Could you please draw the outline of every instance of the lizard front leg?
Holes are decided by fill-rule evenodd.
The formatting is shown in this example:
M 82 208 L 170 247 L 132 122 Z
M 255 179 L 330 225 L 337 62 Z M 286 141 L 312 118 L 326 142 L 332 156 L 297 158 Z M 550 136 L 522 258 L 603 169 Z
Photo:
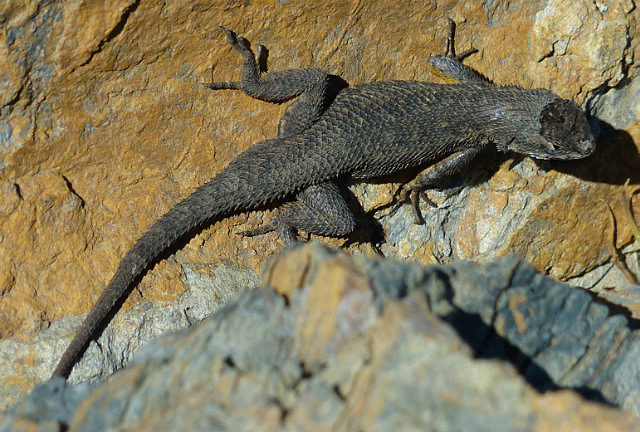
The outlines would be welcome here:
M 433 205 L 424 190 L 434 186 L 439 179 L 457 173 L 474 158 L 483 151 L 486 145 L 478 145 L 452 154 L 421 172 L 414 180 L 402 187 L 398 199 L 398 203 L 410 201 L 414 212 L 416 225 L 424 222 L 419 206 L 421 198 Z M 462 63 L 465 58 L 478 51 L 474 47 L 460 54 L 456 54 L 455 45 L 455 22 L 449 18 L 449 33 L 445 41 L 445 55 L 431 56 L 428 61 L 428 67 L 432 73 L 450 83 L 470 83 L 490 86 L 494 85 L 490 80 L 478 72 Z
M 410 201 L 414 212 L 415 220 L 416 225 L 424 222 L 419 206 L 421 198 L 427 202 L 433 205 L 432 201 L 426 196 L 425 189 L 432 187 L 441 179 L 459 172 L 463 168 L 467 165 L 479 154 L 485 150 L 486 145 L 479 145 L 456 152 L 450 155 L 444 159 L 430 166 L 424 170 L 413 180 L 402 187 L 398 198 L 398 202 Z
M 449 18 L 449 34 L 445 42 L 445 55 L 430 56 L 427 64 L 429 69 L 433 74 L 449 83 L 463 83 L 487 85 L 494 85 L 490 80 L 483 75 L 472 68 L 467 66 L 462 63 L 464 59 L 478 51 L 475 47 L 467 50 L 461 54 L 456 55 L 455 46 L 455 23 Z

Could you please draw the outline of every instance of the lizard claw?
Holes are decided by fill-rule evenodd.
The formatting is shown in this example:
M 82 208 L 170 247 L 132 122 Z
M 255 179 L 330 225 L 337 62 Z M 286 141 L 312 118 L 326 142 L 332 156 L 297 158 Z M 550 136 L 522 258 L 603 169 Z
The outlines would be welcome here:
M 231 46 L 234 49 L 244 56 L 253 56 L 253 53 L 251 49 L 251 43 L 246 39 L 229 29 L 223 26 L 219 26 L 226 34 L 228 42 Z M 200 83 L 204 86 L 213 90 L 227 89 L 242 90 L 242 83 L 234 81 L 223 81 L 219 82 Z M 266 47 L 260 45 L 258 48 L 258 54 L 263 57 L 262 62 L 266 64 L 266 58 L 267 52 Z
M 414 223 L 418 225 L 424 224 L 425 222 L 420 209 L 420 201 L 421 199 L 426 202 L 431 206 L 435 206 L 435 203 L 429 199 L 424 190 L 412 190 L 409 195 L 410 202 L 411 202 L 414 214 Z
M 414 223 L 419 225 L 424 224 L 425 221 L 420 210 L 420 199 L 432 206 L 436 207 L 435 203 L 428 197 L 424 189 L 418 189 L 414 188 L 409 185 L 406 185 L 402 187 L 397 196 L 396 203 L 391 212 L 395 212 L 399 206 L 406 202 L 410 202 L 414 213 Z
M 252 237 L 269 233 L 270 232 L 275 231 L 275 227 L 271 225 L 265 225 L 261 227 L 248 230 L 242 231 L 238 233 L 237 234 L 244 237 Z
M 240 35 L 229 29 L 223 26 L 219 27 L 226 33 L 227 39 L 230 45 L 236 50 L 241 53 L 251 52 L 251 43 L 246 39 Z
M 445 41 L 445 56 L 452 58 L 458 62 L 462 62 L 466 58 L 471 55 L 478 52 L 478 50 L 472 47 L 460 54 L 456 55 L 455 46 L 455 33 L 456 25 L 454 21 L 450 18 L 448 19 L 449 25 L 449 34 Z
M 256 228 L 239 232 L 236 234 L 246 237 L 253 237 L 269 233 L 275 231 L 280 239 L 286 244 L 293 242 L 298 240 L 296 230 L 289 226 L 284 224 L 278 224 L 274 225 L 268 224 L 261 227 Z
M 455 35 L 455 30 L 456 26 L 454 21 L 450 18 L 448 19 L 449 27 L 449 32 L 448 36 L 445 40 L 445 51 L 444 56 L 451 57 L 455 58 L 456 54 L 455 53 L 455 45 L 454 41 Z

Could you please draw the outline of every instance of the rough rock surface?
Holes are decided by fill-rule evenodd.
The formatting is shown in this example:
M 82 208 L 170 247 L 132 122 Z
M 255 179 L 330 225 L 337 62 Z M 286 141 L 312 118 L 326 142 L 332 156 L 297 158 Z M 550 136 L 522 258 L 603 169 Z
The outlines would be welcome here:
M 638 430 L 640 422 L 633 414 L 596 401 L 616 402 L 638 412 L 638 352 L 640 341 L 626 317 L 609 312 L 608 306 L 594 302 L 591 294 L 545 278 L 528 265 L 512 257 L 487 266 L 468 263 L 431 267 L 355 257 L 313 243 L 282 252 L 264 273 L 263 287 L 242 294 L 200 325 L 157 340 L 145 348 L 127 368 L 100 385 L 65 386 L 59 377 L 39 387 L 0 421 L 0 432 L 22 427 L 51 428 L 57 424 L 70 425 L 69 431 L 134 430 L 262 430 L 375 431 L 404 430 L 472 431 L 607 431 Z M 556 387 L 580 387 L 586 398 L 569 389 Z
M 630 223 L 623 218 L 622 184 L 630 177 L 632 187 L 640 182 L 639 142 L 640 124 L 637 107 L 638 9 L 632 0 L 608 0 L 578 3 L 568 0 L 489 2 L 440 1 L 436 4 L 400 0 L 393 9 L 383 2 L 325 1 L 320 6 L 298 1 L 167 2 L 130 0 L 65 2 L 9 0 L 0 4 L 0 352 L 0 406 L 5 407 L 38 382 L 46 379 L 85 311 L 92 306 L 128 247 L 155 219 L 253 143 L 276 134 L 276 120 L 284 108 L 253 100 L 236 92 L 213 92 L 199 85 L 203 81 L 238 78 L 240 59 L 227 45 L 217 25 L 223 24 L 270 48 L 270 69 L 318 66 L 353 83 L 387 79 L 432 80 L 425 68 L 427 55 L 441 52 L 448 16 L 459 22 L 458 47 L 474 46 L 481 50 L 468 62 L 500 84 L 513 83 L 528 87 L 547 87 L 590 108 L 601 134 L 598 151 L 590 160 L 560 163 L 536 163 L 529 159 L 508 160 L 505 156 L 483 158 L 465 174 L 453 178 L 430 195 L 439 208 L 423 208 L 428 223 L 415 227 L 407 205 L 391 215 L 388 208 L 399 183 L 350 187 L 362 205 L 359 220 L 363 225 L 379 223 L 386 237 L 379 247 L 385 255 L 426 263 L 471 260 L 487 263 L 504 254 L 523 258 L 553 277 L 596 290 L 640 313 L 626 279 L 613 263 L 608 243 L 612 232 L 603 200 L 611 205 L 619 221 L 615 243 L 625 251 L 630 268 L 638 273 L 638 245 L 631 243 Z M 273 235 L 242 239 L 234 233 L 259 225 L 269 213 L 251 213 L 216 223 L 152 269 L 122 308 L 127 311 L 93 350 L 84 373 L 73 379 L 87 379 L 121 366 L 142 342 L 164 331 L 188 324 L 191 320 L 180 302 L 194 293 L 194 280 L 215 279 L 219 297 L 249 287 L 268 256 L 283 247 Z M 327 244 L 344 246 L 352 253 L 374 254 L 361 232 L 348 240 L 322 240 Z M 640 197 L 636 194 L 631 203 L 639 214 Z

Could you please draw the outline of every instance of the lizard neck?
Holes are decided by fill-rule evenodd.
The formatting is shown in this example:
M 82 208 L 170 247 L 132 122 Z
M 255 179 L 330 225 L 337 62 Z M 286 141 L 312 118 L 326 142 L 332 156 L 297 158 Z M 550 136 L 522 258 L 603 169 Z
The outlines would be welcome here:
M 542 108 L 557 97 L 552 93 L 544 89 L 524 89 L 516 86 L 490 87 L 485 86 L 478 91 L 491 91 L 491 97 L 479 98 L 488 102 L 477 106 L 478 128 L 486 130 L 486 135 L 489 140 L 494 143 L 499 151 L 506 151 L 513 150 L 512 144 L 517 140 L 521 140 L 525 132 L 530 135 L 537 133 L 540 126 L 538 118 Z

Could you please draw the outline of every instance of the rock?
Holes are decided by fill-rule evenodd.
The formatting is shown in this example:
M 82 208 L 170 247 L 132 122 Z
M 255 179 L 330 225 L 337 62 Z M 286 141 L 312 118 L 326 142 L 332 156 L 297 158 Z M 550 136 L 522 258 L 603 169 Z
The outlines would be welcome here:
M 92 343 L 70 376 L 70 382 L 93 381 L 105 378 L 128 363 L 134 352 L 151 340 L 163 334 L 196 324 L 211 314 L 236 294 L 256 286 L 259 280 L 253 273 L 229 266 L 193 268 L 185 265 L 184 270 L 185 277 L 184 282 L 190 289 L 170 302 L 141 303 L 131 310 L 123 311 L 117 315 L 96 342 Z M 51 365 L 57 362 L 59 354 L 65 349 L 74 333 L 80 325 L 84 315 L 57 320 L 48 328 L 37 333 L 29 339 L 7 339 L 0 341 L 0 357 L 11 360 L 4 363 L 0 369 L 0 379 L 3 383 L 3 400 L 5 407 L 15 402 L 36 383 L 51 374 Z
M 203 323 L 148 344 L 127 368 L 97 386 L 64 386 L 59 377 L 38 387 L 0 420 L 0 432 L 27 424 L 35 430 L 54 425 L 73 431 L 130 430 L 324 430 L 328 431 L 385 430 L 494 431 L 613 431 L 638 429 L 640 420 L 631 413 L 597 401 L 597 396 L 619 397 L 622 404 L 637 412 L 637 365 L 614 360 L 620 355 L 608 348 L 613 344 L 638 346 L 637 331 L 630 331 L 626 317 L 613 313 L 607 317 L 607 305 L 595 303 L 588 293 L 548 279 L 520 261 L 508 258 L 487 266 L 468 263 L 431 267 L 355 257 L 312 243 L 280 253 L 265 272 L 261 288 L 242 293 Z M 595 364 L 594 352 L 609 353 L 600 369 L 581 367 L 585 380 L 566 385 L 555 377 L 558 363 Z M 601 394 L 584 396 L 568 387 L 601 387 Z M 509 352 L 490 351 L 500 341 L 513 347 Z M 555 389 L 539 392 L 542 381 L 558 383 Z M 582 344 L 590 354 L 573 349 Z M 539 343 L 531 334 L 545 335 Z M 553 346 L 544 345 L 553 338 Z
M 374 292 L 378 307 L 384 307 L 384 300 L 423 295 L 430 310 L 452 326 L 479 357 L 504 359 L 515 365 L 530 384 L 540 391 L 563 387 L 571 387 L 591 396 L 640 412 L 640 386 L 632 385 L 640 374 L 636 360 L 640 342 L 636 321 L 627 317 L 612 304 L 607 304 L 587 291 L 570 287 L 546 278 L 529 265 L 513 258 L 503 258 L 496 263 L 483 266 L 466 262 L 426 269 L 413 264 L 401 265 L 390 260 L 351 261 L 340 255 L 333 260 L 327 258 L 314 262 L 321 254 L 310 246 L 285 259 L 277 260 L 266 273 L 268 285 L 287 295 L 292 287 L 308 285 L 323 287 L 309 293 L 310 299 L 316 291 L 319 296 L 304 314 L 304 326 L 317 326 L 306 332 L 315 335 L 314 346 L 322 343 L 320 335 L 330 334 L 336 339 L 339 335 L 328 330 L 340 328 L 323 309 L 339 302 L 331 296 L 341 291 L 326 291 L 333 286 L 357 287 L 352 274 L 364 274 Z M 348 262 L 337 267 L 345 274 L 325 269 L 338 260 Z M 366 315 L 353 306 L 347 309 L 362 320 Z M 305 359 L 308 368 L 311 359 Z
M 640 98 L 640 80 L 632 80 L 628 85 L 617 88 L 612 88 L 606 92 L 595 97 L 592 102 L 594 112 L 597 117 L 617 129 L 630 129 L 636 123 L 640 121 L 640 107 L 637 102 Z
M 541 67 L 536 71 L 551 82 L 557 77 L 561 81 L 555 91 L 576 94 L 595 91 L 604 85 L 610 87 L 618 85 L 626 76 L 625 65 L 632 62 L 632 50 L 628 49 L 632 16 L 635 6 L 631 0 L 613 1 L 585 4 L 577 4 L 568 0 L 549 0 L 535 15 L 535 19 L 530 34 L 531 54 L 538 62 L 533 64 Z M 579 68 L 566 67 L 568 64 L 580 64 Z M 551 63 L 556 67 L 550 68 Z
M 443 182 L 443 190 L 429 193 L 439 208 L 422 207 L 428 223 L 416 227 L 408 205 L 391 214 L 389 206 L 402 177 L 384 185 L 349 185 L 363 206 L 357 219 L 363 230 L 347 241 L 323 239 L 324 244 L 344 246 L 350 253 L 374 254 L 367 228 L 382 227 L 380 250 L 386 255 L 426 263 L 471 260 L 488 263 L 503 255 L 519 256 L 550 276 L 602 292 L 606 288 L 629 304 L 626 280 L 610 260 L 608 215 L 600 199 L 610 203 L 619 219 L 616 243 L 630 259 L 639 250 L 631 247 L 631 228 L 622 218 L 621 186 L 627 178 L 638 184 L 640 125 L 634 106 L 617 102 L 632 99 L 637 83 L 639 50 L 634 31 L 639 15 L 631 0 L 605 0 L 575 8 L 572 2 L 560 0 L 463 3 L 447 0 L 435 6 L 401 0 L 394 9 L 381 2 L 369 2 L 354 9 L 349 3 L 330 1 L 319 7 L 301 2 L 229 2 L 223 6 L 209 2 L 170 3 L 128 0 L 109 2 L 29 2 L 10 0 L 0 4 L 0 340 L 0 407 L 5 407 L 49 375 L 82 316 L 91 308 L 127 249 L 151 223 L 254 142 L 274 136 L 283 107 L 256 101 L 236 92 L 212 92 L 199 84 L 211 80 L 238 79 L 240 59 L 226 43 L 217 25 L 223 24 L 270 48 L 270 70 L 312 66 L 321 67 L 353 83 L 387 79 L 433 80 L 424 66 L 429 54 L 442 52 L 449 16 L 458 22 L 458 49 L 473 45 L 481 51 L 468 62 L 498 83 L 549 88 L 592 109 L 593 113 L 620 130 L 611 132 L 605 123 L 598 151 L 589 161 L 536 163 L 528 159 L 486 156 L 462 175 Z M 85 375 L 76 372 L 74 380 L 94 378 L 124 364 L 140 343 L 166 330 L 189 325 L 190 318 L 182 313 L 182 299 L 195 296 L 191 281 L 214 278 L 219 289 L 212 297 L 247 288 L 269 256 L 283 247 L 273 235 L 245 239 L 235 233 L 258 226 L 270 217 L 269 211 L 233 216 L 201 232 L 150 271 L 123 306 L 122 326 L 113 326 L 86 359 Z M 198 296 L 193 305 L 209 305 L 211 298 Z M 631 206 L 640 213 L 637 195 Z

